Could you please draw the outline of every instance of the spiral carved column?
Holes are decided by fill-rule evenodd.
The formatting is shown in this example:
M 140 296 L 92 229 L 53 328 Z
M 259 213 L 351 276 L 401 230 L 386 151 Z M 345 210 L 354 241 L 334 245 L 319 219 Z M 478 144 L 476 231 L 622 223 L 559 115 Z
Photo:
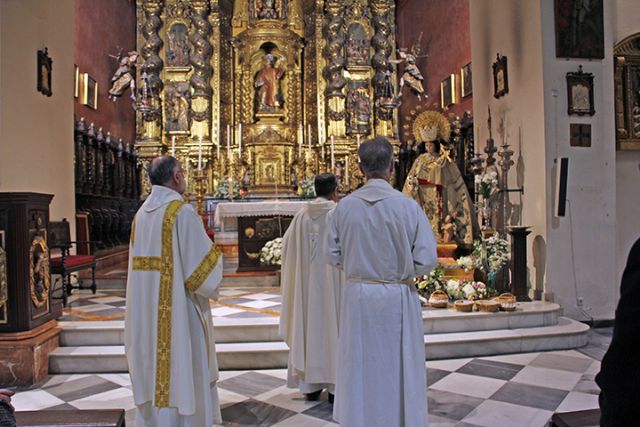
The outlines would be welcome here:
M 323 28 L 323 33 L 328 41 L 324 50 L 324 56 L 327 62 L 322 74 L 327 84 L 325 92 L 327 104 L 327 115 L 329 120 L 336 122 L 344 120 L 345 115 L 344 110 L 344 96 L 343 89 L 346 83 L 343 73 L 345 66 L 344 47 L 345 47 L 344 24 L 344 7 L 341 0 L 329 0 L 326 5 L 326 13 L 325 24 Z
M 375 33 L 371 42 L 374 49 L 375 53 L 372 59 L 372 65 L 375 71 L 373 79 L 373 83 L 375 94 L 374 96 L 377 101 L 384 96 L 385 78 L 386 71 L 392 71 L 392 67 L 389 61 L 389 57 L 393 51 L 393 47 L 390 38 L 393 28 L 389 18 L 394 16 L 392 4 L 389 0 L 375 0 L 371 1 L 372 19 Z M 376 107 L 378 120 L 387 121 L 393 119 L 393 112 L 379 107 Z
M 143 11 L 145 19 L 140 30 L 145 41 L 141 50 L 141 55 L 145 61 L 142 67 L 142 71 L 147 74 L 148 82 L 148 89 L 151 89 L 152 97 L 151 102 L 155 105 L 160 105 L 160 99 L 159 95 L 163 87 L 162 81 L 160 77 L 160 73 L 163 67 L 163 62 L 159 55 L 163 42 L 159 35 L 159 31 L 162 26 L 162 21 L 160 17 L 162 2 L 161 0 L 145 0 L 143 3 Z M 146 122 L 152 122 L 153 126 L 148 129 L 147 135 L 155 137 L 159 137 L 161 126 L 161 113 L 159 111 L 143 114 L 143 120 Z

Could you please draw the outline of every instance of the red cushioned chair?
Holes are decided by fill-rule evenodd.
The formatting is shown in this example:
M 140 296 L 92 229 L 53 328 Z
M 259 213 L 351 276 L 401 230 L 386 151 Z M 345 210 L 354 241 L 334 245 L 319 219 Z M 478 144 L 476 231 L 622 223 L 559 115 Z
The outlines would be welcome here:
M 96 267 L 96 258 L 92 255 L 70 255 L 69 251 L 72 245 L 96 243 L 85 241 L 70 241 L 70 233 L 69 222 L 64 218 L 61 222 L 50 221 L 49 226 L 49 249 L 60 249 L 60 255 L 50 257 L 50 269 L 51 273 L 60 275 L 62 279 L 62 297 L 64 306 L 67 306 L 67 299 L 73 289 L 91 289 L 94 295 L 96 292 L 95 271 Z M 71 274 L 83 270 L 91 269 L 91 286 L 85 287 L 82 286 L 82 280 L 78 279 L 78 286 L 71 285 Z

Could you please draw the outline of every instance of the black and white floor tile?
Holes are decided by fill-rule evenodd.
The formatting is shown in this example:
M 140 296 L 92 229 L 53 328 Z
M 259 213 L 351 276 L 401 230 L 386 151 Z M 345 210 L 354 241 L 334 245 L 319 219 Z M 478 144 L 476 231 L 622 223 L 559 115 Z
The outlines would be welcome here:
M 600 362 L 581 351 L 571 351 L 517 354 L 489 357 L 432 361 L 427 362 L 428 402 L 431 426 L 489 426 L 494 427 L 545 426 L 553 413 L 598 408 L 598 388 L 594 381 L 595 374 L 599 371 Z M 266 427 L 318 427 L 337 426 L 332 421 L 332 406 L 326 401 L 326 392 L 318 402 L 307 402 L 299 391 L 285 388 L 286 370 L 264 370 L 260 371 L 224 371 L 220 373 L 219 391 L 225 427 L 261 426 Z M 14 398 L 16 410 L 124 408 L 127 412 L 127 426 L 134 426 L 135 413 L 129 376 L 125 374 L 97 374 L 93 375 L 56 375 L 33 387 L 19 391 Z

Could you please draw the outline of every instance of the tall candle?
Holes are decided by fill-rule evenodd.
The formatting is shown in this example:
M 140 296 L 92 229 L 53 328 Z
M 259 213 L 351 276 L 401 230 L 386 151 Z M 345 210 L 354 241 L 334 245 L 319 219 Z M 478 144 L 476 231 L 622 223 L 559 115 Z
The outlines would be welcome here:
M 304 125 L 300 124 L 298 130 L 298 145 L 299 151 L 298 149 L 299 155 L 302 155 L 303 139 L 303 126 Z
M 348 188 L 349 185 L 349 156 L 346 156 L 345 159 L 345 181 Z
M 331 145 L 330 150 L 331 162 L 331 166 L 332 174 L 335 170 L 335 166 L 334 149 L 334 137 L 335 136 L 331 135 Z
M 357 145 L 358 150 L 360 146 L 360 134 L 358 134 L 356 135 Z
M 310 152 L 312 148 L 312 137 L 311 124 L 308 124 L 308 137 L 307 135 L 308 141 L 308 145 Z
M 172 136 L 172 141 L 171 152 L 171 156 L 175 157 L 175 136 Z
M 199 144 L 198 163 L 198 170 L 201 170 L 202 168 L 202 144 L 203 140 L 202 136 L 200 136 L 199 140 Z
M 324 163 L 325 159 L 325 148 L 324 144 L 321 144 L 321 154 L 322 160 Z
M 242 147 L 242 123 L 239 124 L 238 133 L 238 158 L 241 159 Z
M 227 127 L 227 157 L 230 162 L 231 159 L 231 130 L 229 124 Z
M 185 182 L 186 190 L 188 190 L 189 177 L 190 163 L 189 159 L 187 157 L 186 166 L 186 171 Z
M 216 159 L 219 160 L 220 152 L 220 144 L 221 140 L 220 123 L 218 123 L 217 142 L 216 147 L 217 145 L 217 155 Z

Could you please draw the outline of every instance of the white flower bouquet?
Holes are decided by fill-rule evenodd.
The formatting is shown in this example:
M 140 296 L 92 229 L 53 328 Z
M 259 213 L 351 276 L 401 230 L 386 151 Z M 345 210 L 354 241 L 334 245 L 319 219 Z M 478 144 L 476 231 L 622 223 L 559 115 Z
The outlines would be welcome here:
M 445 283 L 444 285 L 443 275 L 444 271 L 442 265 L 438 265 L 427 275 L 416 278 L 415 285 L 420 295 L 427 297 L 437 290 L 444 290 Z
M 493 171 L 484 174 L 475 176 L 475 183 L 478 187 L 478 192 L 484 199 L 488 199 L 497 190 L 498 182 L 497 172 Z
M 312 178 L 307 178 L 302 180 L 299 185 L 298 193 L 300 197 L 305 198 L 313 198 L 316 196 L 314 183 L 315 177 L 310 177 Z
M 240 197 L 241 186 L 240 182 L 234 179 L 223 179 L 218 183 L 214 197 L 224 199 L 235 199 Z
M 446 284 L 446 291 L 450 298 L 455 300 L 458 299 L 474 300 L 487 298 L 490 293 L 494 291 L 482 282 L 468 281 L 448 280 Z
M 278 237 L 266 243 L 263 247 L 260 252 L 260 263 L 263 265 L 274 265 L 281 266 L 282 244 L 282 238 Z
M 508 241 L 499 237 L 497 234 L 488 238 L 481 240 L 476 240 L 474 243 L 473 257 L 476 263 L 476 267 L 486 272 L 490 283 L 494 279 L 496 274 L 509 262 L 511 254 L 510 253 L 511 247 Z

